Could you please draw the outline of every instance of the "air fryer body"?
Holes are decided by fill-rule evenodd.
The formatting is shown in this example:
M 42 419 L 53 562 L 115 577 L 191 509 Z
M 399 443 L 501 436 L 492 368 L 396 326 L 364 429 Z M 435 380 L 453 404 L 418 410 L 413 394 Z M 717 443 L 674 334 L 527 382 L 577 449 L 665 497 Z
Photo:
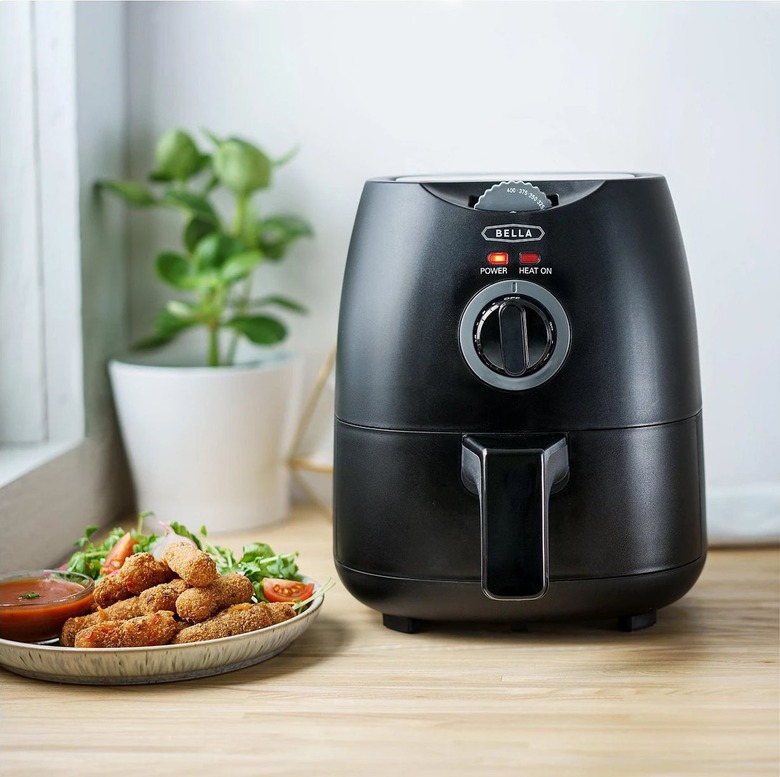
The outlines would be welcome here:
M 522 212 L 485 211 L 472 207 L 479 194 L 504 179 L 377 179 L 367 182 L 358 211 L 345 273 L 339 325 L 335 435 L 334 553 L 341 580 L 357 599 L 382 612 L 388 625 L 411 624 L 411 619 L 513 621 L 643 616 L 680 598 L 694 584 L 704 563 L 705 547 L 701 405 L 694 310 L 684 251 L 671 198 L 663 176 L 629 175 L 619 178 L 524 178 L 552 197 L 552 208 Z M 510 345 L 509 335 L 522 330 L 523 348 Z M 490 361 L 506 359 L 498 371 Z

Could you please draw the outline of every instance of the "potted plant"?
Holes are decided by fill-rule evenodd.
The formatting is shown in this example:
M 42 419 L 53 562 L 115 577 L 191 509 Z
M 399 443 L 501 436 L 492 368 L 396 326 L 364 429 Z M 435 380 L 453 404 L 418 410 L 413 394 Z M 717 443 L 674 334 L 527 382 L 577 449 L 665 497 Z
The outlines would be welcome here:
M 278 295 L 257 295 L 253 288 L 253 273 L 262 262 L 279 262 L 297 239 L 312 235 L 309 223 L 295 215 L 260 216 L 253 195 L 270 186 L 274 169 L 290 160 L 291 154 L 274 162 L 254 144 L 238 138 L 221 139 L 206 131 L 212 149 L 204 153 L 192 136 L 178 129 L 164 133 L 156 147 L 156 164 L 147 184 L 130 181 L 101 181 L 98 188 L 116 195 L 129 205 L 141 208 L 164 208 L 183 216 L 182 246 L 176 251 L 162 251 L 155 259 L 156 276 L 177 293 L 155 317 L 152 334 L 140 341 L 129 356 L 110 361 L 109 369 L 120 425 L 140 508 L 154 510 L 163 520 L 199 520 L 216 531 L 251 527 L 283 519 L 288 509 L 288 475 L 284 453 L 291 432 L 300 382 L 300 360 L 292 354 L 271 348 L 284 340 L 287 328 L 274 311 L 306 312 L 298 302 Z M 205 334 L 203 351 L 199 358 L 188 358 L 167 346 L 184 333 L 200 328 Z M 236 349 L 241 338 L 270 350 L 250 363 L 236 364 Z M 227 192 L 232 212 L 228 221 L 214 203 L 213 194 Z

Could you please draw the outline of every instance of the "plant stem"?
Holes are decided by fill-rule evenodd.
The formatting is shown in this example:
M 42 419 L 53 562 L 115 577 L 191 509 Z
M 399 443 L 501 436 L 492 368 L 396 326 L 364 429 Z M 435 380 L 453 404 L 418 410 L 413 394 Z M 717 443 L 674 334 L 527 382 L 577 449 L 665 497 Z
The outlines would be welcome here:
M 237 195 L 236 208 L 233 225 L 233 232 L 235 236 L 246 240 L 249 245 L 254 247 L 255 241 L 253 235 L 245 235 L 247 228 L 247 207 L 250 199 L 245 195 Z M 252 274 L 244 280 L 242 291 L 236 306 L 237 315 L 243 315 L 250 301 Z M 234 330 L 231 336 L 224 363 L 229 366 L 233 365 L 235 358 L 239 336 L 238 332 Z
M 209 346 L 208 363 L 210 367 L 215 367 L 219 366 L 219 342 L 218 337 L 219 331 L 216 319 L 212 321 L 208 324 L 209 332 Z
M 242 238 L 244 237 L 246 214 L 248 199 L 247 195 L 239 194 L 236 199 L 236 209 L 233 224 L 233 232 L 236 237 Z
M 244 280 L 242 292 L 236 305 L 235 313 L 240 316 L 245 314 L 251 297 L 251 289 L 252 277 L 251 275 Z M 238 343 L 238 332 L 234 330 L 228 346 L 225 362 L 228 365 L 233 366 Z

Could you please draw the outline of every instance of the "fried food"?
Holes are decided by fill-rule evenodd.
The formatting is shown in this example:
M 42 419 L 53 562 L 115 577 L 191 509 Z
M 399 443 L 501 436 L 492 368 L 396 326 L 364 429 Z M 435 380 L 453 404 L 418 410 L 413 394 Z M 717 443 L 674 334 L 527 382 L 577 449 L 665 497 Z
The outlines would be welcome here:
M 217 572 L 215 561 L 207 554 L 190 543 L 184 542 L 178 542 L 170 545 L 164 550 L 163 559 L 169 568 L 190 585 L 196 587 L 204 587 L 216 580 Z
M 98 606 L 105 608 L 122 599 L 127 599 L 149 588 L 170 580 L 172 573 L 167 565 L 155 559 L 151 553 L 137 553 L 127 558 L 119 570 L 97 582 L 94 591 L 94 600 Z
M 150 553 L 138 553 L 128 557 L 117 574 L 121 579 L 128 591 L 132 594 L 139 594 L 149 588 L 166 582 L 173 577 L 168 565 L 158 560 Z
M 60 638 L 61 645 L 68 647 L 74 646 L 75 638 L 78 632 L 88 627 L 104 621 L 118 621 L 130 619 L 144 614 L 141 604 L 140 597 L 134 597 L 129 599 L 121 600 L 110 606 L 85 615 L 70 618 L 64 623 Z
M 75 648 L 101 648 L 140 647 L 167 644 L 180 628 L 171 611 L 160 611 L 154 613 L 120 621 L 104 621 L 81 630 L 76 635 L 74 642 Z
M 140 607 L 141 611 L 137 614 L 150 613 L 162 610 L 167 610 L 174 611 L 176 607 L 176 602 L 178 598 L 183 592 L 189 588 L 186 582 L 178 578 L 176 578 L 168 582 L 150 588 L 139 595 Z
M 93 594 L 94 602 L 100 607 L 105 608 L 123 599 L 127 599 L 134 595 L 127 588 L 117 572 L 96 582 Z
M 197 588 L 190 588 L 182 593 L 176 601 L 175 609 L 179 617 L 194 623 L 203 622 L 220 610 L 229 606 L 251 601 L 254 591 L 252 584 L 245 576 L 237 573 L 232 573 L 225 575 L 219 576 L 208 586 Z
M 77 633 L 90 626 L 106 621 L 119 621 L 126 620 L 161 610 L 174 611 L 177 597 L 189 587 L 185 582 L 177 578 L 169 582 L 153 586 L 137 596 L 119 601 L 105 608 L 100 608 L 89 614 L 68 619 L 63 626 L 60 642 L 63 646 L 72 647 Z
M 244 633 L 264 628 L 288 620 L 297 614 L 290 603 L 270 603 L 249 604 L 245 603 L 232 606 L 206 621 L 182 629 L 172 640 L 173 645 L 220 638 Z

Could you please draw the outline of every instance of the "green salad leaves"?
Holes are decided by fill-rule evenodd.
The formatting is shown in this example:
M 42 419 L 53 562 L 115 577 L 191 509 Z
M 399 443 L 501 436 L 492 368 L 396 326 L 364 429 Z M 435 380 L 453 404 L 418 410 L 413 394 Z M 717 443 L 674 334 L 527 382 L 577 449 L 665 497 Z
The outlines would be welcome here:
M 224 574 L 235 572 L 243 574 L 252 582 L 257 601 L 265 601 L 262 590 L 263 579 L 268 577 L 299 581 L 303 580 L 296 563 L 297 553 L 277 555 L 270 546 L 264 543 L 252 543 L 244 546 L 239 559 L 229 548 L 212 544 L 208 539 L 205 527 L 201 527 L 198 533 L 192 532 L 185 526 L 176 522 L 168 524 L 157 521 L 156 528 L 164 533 L 144 531 L 146 521 L 152 514 L 141 513 L 137 528 L 129 532 L 135 542 L 133 552 L 154 552 L 156 548 L 179 537 L 188 539 L 214 559 L 219 573 Z M 68 570 L 84 574 L 96 580 L 101 576 L 101 568 L 111 550 L 127 532 L 120 528 L 112 529 L 104 541 L 94 544 L 91 539 L 99 527 L 88 526 L 83 536 L 73 543 L 78 547 L 64 567 Z
M 83 536 L 74 543 L 78 549 L 70 558 L 65 567 L 67 571 L 80 573 L 96 579 L 100 576 L 101 567 L 109 552 L 125 533 L 124 529 L 118 528 L 112 529 L 104 541 L 96 545 L 92 543 L 91 538 L 100 527 L 88 525 Z M 134 537 L 138 535 L 138 531 L 132 531 Z M 139 534 L 139 546 L 141 544 Z

